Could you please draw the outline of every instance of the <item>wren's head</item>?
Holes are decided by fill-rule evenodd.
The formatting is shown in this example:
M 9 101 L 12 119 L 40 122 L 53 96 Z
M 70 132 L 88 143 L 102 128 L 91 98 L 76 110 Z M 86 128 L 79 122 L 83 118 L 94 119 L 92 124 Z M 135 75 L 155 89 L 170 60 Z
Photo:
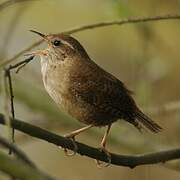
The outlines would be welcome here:
M 55 34 L 45 35 L 39 32 L 32 30 L 30 31 L 39 35 L 43 38 L 43 40 L 47 42 L 48 46 L 48 48 L 47 49 L 38 51 L 33 54 L 37 55 L 36 54 L 41 56 L 42 57 L 43 55 L 45 60 L 47 58 L 52 60 L 52 63 L 61 63 L 58 61 L 64 61 L 72 59 L 81 58 L 87 58 L 88 56 L 85 50 L 82 46 L 77 40 L 72 37 L 68 35 L 62 34 Z

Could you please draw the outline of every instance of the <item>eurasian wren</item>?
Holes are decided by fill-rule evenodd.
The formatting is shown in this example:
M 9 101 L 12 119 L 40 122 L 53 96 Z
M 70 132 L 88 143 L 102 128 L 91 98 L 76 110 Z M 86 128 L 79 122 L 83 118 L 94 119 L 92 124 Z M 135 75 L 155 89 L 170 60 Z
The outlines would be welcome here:
M 100 67 L 93 61 L 90 58 L 85 50 L 79 42 L 71 36 L 63 34 L 59 34 L 45 35 L 36 31 L 31 31 L 39 35 L 47 42 L 48 46 L 47 50 L 38 51 L 34 54 L 40 55 L 41 59 L 41 71 L 45 88 L 54 101 L 69 114 L 73 117 L 87 125 L 87 126 L 78 130 L 74 131 L 65 137 L 73 138 L 81 132 L 94 126 L 108 126 L 107 130 L 101 143 L 101 147 L 105 150 L 106 139 L 112 123 L 120 119 L 123 119 L 138 128 L 142 124 L 151 131 L 155 133 L 159 132 L 162 128 L 142 112 L 137 106 L 131 95 L 131 91 L 129 91 L 121 81 Z

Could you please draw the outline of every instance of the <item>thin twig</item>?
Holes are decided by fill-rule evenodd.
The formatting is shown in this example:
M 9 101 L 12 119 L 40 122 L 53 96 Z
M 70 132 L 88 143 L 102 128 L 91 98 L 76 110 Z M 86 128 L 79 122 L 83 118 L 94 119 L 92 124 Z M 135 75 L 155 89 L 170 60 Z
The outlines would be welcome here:
M 12 69 L 10 67 L 12 66 L 10 66 L 6 71 L 6 75 L 8 79 L 9 87 L 10 98 L 11 104 L 11 110 L 13 120 L 15 117 L 14 106 L 13 101 L 14 97 L 13 92 L 12 82 L 10 69 Z
M 11 134 L 11 121 L 9 109 L 9 92 L 8 85 L 10 88 L 10 85 L 8 83 L 7 77 L 10 76 L 9 73 L 10 72 L 5 70 L 7 69 L 4 69 L 4 74 L 3 78 L 4 82 L 4 102 L 5 118 L 5 123 L 7 124 L 8 134 L 8 138 L 10 142 L 12 138 L 13 139 L 14 139 L 13 136 L 13 131 L 14 131 L 13 129 Z M 12 152 L 11 148 L 10 150 L 9 148 L 9 154 L 13 153 Z M 15 177 L 10 178 L 13 180 L 14 178 Z M 10 79 L 11 81 L 11 78 Z
M 111 163 L 115 165 L 122 166 L 127 166 L 132 168 L 140 165 L 149 164 L 154 164 L 162 162 L 164 163 L 164 162 L 176 159 L 180 159 L 180 148 L 176 149 L 169 150 L 151 153 L 138 155 L 119 155 L 111 153 Z M 75 149 L 71 140 L 58 135 L 43 129 L 27 123 L 18 120 L 14 120 L 12 126 L 16 129 L 24 133 L 37 138 L 62 147 L 72 150 Z M 77 146 L 78 148 L 77 152 L 78 154 L 87 156 L 91 158 L 106 162 L 108 162 L 106 155 L 97 148 L 94 148 L 76 141 Z M 0 124 L 5 124 L 4 116 L 0 113 Z
M 117 20 L 104 22 L 96 23 L 88 25 L 84 25 L 79 27 L 73 28 L 69 30 L 58 33 L 59 34 L 63 33 L 68 34 L 72 34 L 83 31 L 91 29 L 99 28 L 104 27 L 115 25 L 132 24 L 137 23 L 148 22 L 164 20 L 173 20 L 180 19 L 180 14 L 171 14 L 167 15 L 154 16 L 148 17 L 132 17 L 130 18 Z M 29 51 L 39 45 L 44 41 L 42 40 L 41 40 L 34 43 L 30 46 L 24 49 L 15 55 L 11 58 L 7 60 L 2 61 L 0 64 L 0 68 L 1 68 L 10 63 L 14 61 L 19 57 L 28 51 Z
M 9 143 L 9 142 L 4 139 L 5 138 L 0 137 L 0 145 L 4 146 L 6 148 L 12 149 L 10 150 L 16 155 L 18 155 L 16 156 L 20 158 L 18 159 L 20 159 L 24 162 L 32 167 L 36 168 L 35 164 L 23 153 L 25 152 L 23 152 L 18 148 L 14 145 Z
M 15 116 L 14 106 L 14 102 L 13 100 L 14 98 L 12 84 L 11 73 L 9 69 L 8 67 L 8 69 L 4 69 L 5 73 L 4 74 L 5 83 L 6 82 L 4 86 L 5 86 L 6 92 L 7 97 L 8 95 L 8 101 L 10 98 L 10 102 L 11 112 L 12 118 L 8 118 L 8 126 L 9 138 L 12 142 L 13 143 L 15 142 L 14 135 L 14 130 L 13 126 L 12 128 L 11 126 L 12 123 L 10 121 L 14 120 Z M 12 151 L 10 147 L 9 152 L 9 154 L 12 154 Z M 7 101 L 4 103 L 7 104 L 8 107 L 9 102 Z M 6 110 L 9 112 L 9 108 Z M 11 127 L 12 129 L 12 130 L 11 132 Z M 9 113 L 8 114 L 9 117 Z
M 15 118 L 14 103 L 13 99 L 14 99 L 13 89 L 12 84 L 11 73 L 9 69 L 4 70 L 6 71 L 5 74 L 5 79 L 7 77 L 9 88 L 10 103 L 12 118 L 13 121 Z M 15 132 L 13 127 L 12 126 L 12 131 L 11 136 L 12 134 L 11 139 L 12 137 L 12 143 L 14 143 L 15 142 L 14 135 Z M 9 154 L 13 153 L 12 152 L 11 149 L 10 147 Z
M 9 99 L 10 96 L 10 103 L 12 119 L 6 119 L 8 120 L 9 128 L 11 128 L 10 124 L 12 124 L 9 121 L 11 120 L 12 122 L 15 118 L 14 103 L 14 98 L 12 82 L 11 75 L 11 70 L 17 68 L 16 73 L 23 67 L 32 60 L 33 60 L 34 56 L 30 56 L 30 57 L 14 65 L 10 65 L 9 67 L 4 70 L 5 71 L 4 76 L 4 83 L 5 91 L 5 95 L 9 97 L 6 97 Z M 13 127 L 12 128 L 12 132 L 9 134 L 11 134 L 12 142 L 13 144 L 15 141 L 15 137 L 14 139 L 15 131 Z M 8 110 L 8 117 L 9 115 L 8 104 L 8 100 L 6 100 L 5 103 L 7 107 L 6 110 L 7 108 L 6 113 Z M 12 152 L 10 148 L 9 153 L 10 155 Z M 9 86 L 9 91 L 8 89 Z
M 34 56 L 31 56 L 29 57 L 24 60 L 19 62 L 14 65 L 9 66 L 9 70 L 16 69 L 17 67 L 16 73 L 17 73 L 25 66 L 31 61 L 34 59 Z
M 11 139 L 11 134 L 10 136 L 11 132 L 10 134 L 11 127 L 11 123 L 10 121 L 11 121 L 10 117 L 9 106 L 9 92 L 8 85 L 9 87 L 7 79 L 7 72 L 5 68 L 4 70 L 3 81 L 4 85 L 3 83 L 3 88 L 4 104 L 5 120 L 6 126 L 7 124 L 8 132 L 8 138 Z
M 172 20 L 180 19 L 180 14 L 166 14 L 168 15 L 163 15 L 147 17 L 129 17 L 131 18 L 117 20 L 104 22 L 96 23 L 88 25 L 86 25 L 74 28 L 63 32 L 63 33 L 72 34 L 82 31 L 86 30 L 90 30 L 91 29 L 103 27 L 115 25 L 120 25 L 134 23 L 132 24 L 137 23 L 148 22 L 155 21 L 170 20 L 174 19 Z

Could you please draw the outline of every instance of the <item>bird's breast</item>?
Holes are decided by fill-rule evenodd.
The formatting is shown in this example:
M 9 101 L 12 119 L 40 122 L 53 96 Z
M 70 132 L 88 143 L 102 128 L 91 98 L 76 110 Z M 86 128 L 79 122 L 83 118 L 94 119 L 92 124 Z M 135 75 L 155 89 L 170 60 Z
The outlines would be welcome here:
M 41 59 L 41 70 L 43 82 L 45 88 L 48 93 L 51 97 L 58 105 L 63 107 L 64 109 L 65 107 L 68 91 L 69 82 L 68 79 L 68 72 L 66 72 L 63 68 L 58 65 L 53 64 L 48 62 L 48 60 Z

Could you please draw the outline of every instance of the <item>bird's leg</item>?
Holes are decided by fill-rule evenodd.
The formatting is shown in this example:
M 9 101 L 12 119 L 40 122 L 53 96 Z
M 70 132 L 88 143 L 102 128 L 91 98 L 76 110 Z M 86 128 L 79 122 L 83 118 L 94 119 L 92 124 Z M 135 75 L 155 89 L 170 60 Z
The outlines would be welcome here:
M 86 131 L 86 130 L 91 128 L 92 126 L 93 128 L 93 125 L 89 125 L 84 127 L 71 132 L 72 133 L 67 133 L 69 134 L 64 135 L 64 137 L 69 138 L 73 138 L 82 132 Z
M 107 130 L 106 130 L 100 145 L 100 149 L 99 147 L 100 151 L 101 151 L 105 153 L 107 155 L 108 163 L 107 163 L 103 165 L 103 163 L 98 160 L 96 160 L 97 164 L 97 166 L 101 168 L 102 167 L 106 167 L 110 165 L 111 163 L 111 156 L 107 149 L 106 148 L 106 144 L 108 135 L 110 131 L 111 125 L 112 124 L 108 125 Z
M 71 156 L 75 155 L 78 149 L 77 145 L 75 141 L 75 136 L 79 135 L 80 133 L 86 131 L 86 130 L 91 128 L 92 126 L 93 128 L 93 125 L 89 125 L 84 127 L 71 132 L 71 133 L 64 135 L 64 137 L 71 139 L 74 146 L 74 149 L 72 153 L 68 153 L 68 151 L 65 147 L 64 150 L 65 154 L 69 156 Z

